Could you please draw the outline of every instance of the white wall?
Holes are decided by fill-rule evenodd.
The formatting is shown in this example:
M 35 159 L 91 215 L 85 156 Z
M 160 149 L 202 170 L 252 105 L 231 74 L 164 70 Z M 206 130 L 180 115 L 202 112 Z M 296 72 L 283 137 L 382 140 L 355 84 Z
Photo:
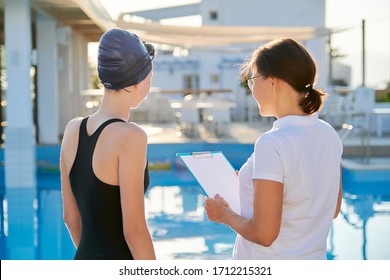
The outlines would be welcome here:
M 264 0 L 243 0 L 239 1 L 233 0 L 203 0 L 201 3 L 202 23 L 206 25 L 211 24 L 238 25 L 271 26 L 308 26 L 323 27 L 325 23 L 325 0 L 301 0 L 297 1 L 291 0 L 274 0 L 270 1 Z M 208 16 L 210 10 L 215 10 L 216 8 L 219 12 L 218 21 L 211 21 Z
M 202 25 L 217 25 L 215 24 L 242 26 L 302 26 L 325 27 L 325 0 L 303 0 L 299 1 L 277 0 L 270 1 L 262 0 L 202 0 L 199 8 L 202 18 Z M 230 53 L 221 49 L 216 50 L 213 52 L 208 51 L 192 50 L 190 56 L 186 58 L 172 58 L 172 61 L 182 61 L 186 59 L 194 59 L 199 61 L 200 88 L 228 88 L 235 89 L 238 82 L 238 67 L 232 64 L 233 72 L 226 69 L 221 70 L 219 66 L 222 60 L 226 59 L 234 61 L 239 60 L 243 61 L 251 53 L 253 49 L 266 42 L 258 42 L 257 44 L 242 46 L 242 53 Z M 319 77 L 317 85 L 322 88 L 326 87 L 328 79 L 328 58 L 325 51 L 327 38 L 323 37 L 312 40 L 306 42 L 302 42 L 309 50 L 318 65 Z M 158 65 L 163 59 L 157 57 L 155 63 L 155 76 L 153 79 L 153 85 L 165 89 L 170 89 L 174 86 L 183 85 L 181 75 L 187 74 L 187 70 L 178 68 L 173 70 L 174 74 L 166 75 L 165 70 L 159 69 Z M 220 85 L 212 84 L 210 80 L 211 75 L 216 73 L 220 75 Z M 210 16 L 210 11 L 217 11 L 217 20 L 211 20 Z
M 239 1 L 233 0 L 203 0 L 201 3 L 202 23 L 205 25 L 211 25 L 215 24 L 243 26 L 278 26 L 282 27 L 289 26 L 306 26 L 320 28 L 325 28 L 325 0 L 302 0 L 298 1 L 280 0 L 275 0 L 271 1 L 265 0 L 243 0 Z M 328 59 L 325 51 L 327 39 L 326 36 L 305 42 L 302 42 L 309 50 L 317 64 L 319 73 L 318 84 L 322 88 L 326 87 L 328 78 Z M 210 11 L 214 10 L 218 11 L 218 16 L 217 20 L 210 20 Z M 252 47 L 262 44 L 258 44 Z

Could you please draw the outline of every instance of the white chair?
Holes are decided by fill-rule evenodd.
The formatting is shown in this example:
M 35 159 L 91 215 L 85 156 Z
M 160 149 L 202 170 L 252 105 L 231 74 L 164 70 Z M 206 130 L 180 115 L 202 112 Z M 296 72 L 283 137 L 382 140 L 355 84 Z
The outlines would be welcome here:
M 319 116 L 330 124 L 337 129 L 342 127 L 348 120 L 352 106 L 352 94 L 350 93 L 343 95 L 335 93 L 329 92 L 329 96 L 325 101 L 322 109 L 319 113 Z
M 205 126 L 208 131 L 213 133 L 218 136 L 223 136 L 226 128 L 231 122 L 231 108 L 228 102 L 220 101 L 215 101 L 213 107 L 205 109 L 203 117 L 205 122 Z
M 198 135 L 198 128 L 200 121 L 199 110 L 196 106 L 196 100 L 192 96 L 188 95 L 183 100 L 181 108 L 176 112 L 176 116 L 177 130 L 183 134 L 188 136 L 192 136 L 194 137 Z
M 371 129 L 371 122 L 370 124 L 371 117 L 375 104 L 375 90 L 371 88 L 359 87 L 351 93 L 352 101 L 349 112 L 348 113 L 348 117 L 347 122 L 355 127 L 370 133 Z
M 177 126 L 179 131 L 183 134 L 189 136 L 197 136 L 198 134 L 199 116 L 199 112 L 197 108 L 182 108 L 176 113 L 176 117 L 178 126 Z
M 153 98 L 151 98 L 150 103 L 150 108 L 148 112 L 149 121 L 154 122 L 160 123 L 164 123 L 169 122 L 174 120 L 174 112 L 171 107 L 169 99 L 157 93 L 153 93 Z
M 371 117 L 375 103 L 375 93 L 374 89 L 361 87 L 351 92 L 351 102 L 349 107 L 348 107 L 346 123 L 342 125 L 344 126 L 339 131 L 342 140 L 345 141 L 350 134 L 360 135 L 361 140 L 361 144 L 360 144 L 363 149 L 363 156 L 367 163 L 370 158 L 370 153 L 371 124 Z

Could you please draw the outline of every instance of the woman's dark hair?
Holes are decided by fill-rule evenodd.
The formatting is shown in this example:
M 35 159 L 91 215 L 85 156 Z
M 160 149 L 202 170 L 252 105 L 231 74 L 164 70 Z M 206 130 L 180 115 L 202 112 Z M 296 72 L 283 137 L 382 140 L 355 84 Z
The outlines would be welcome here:
M 313 87 L 316 76 L 316 66 L 314 60 L 304 46 L 289 38 L 284 38 L 271 41 L 267 44 L 260 47 L 254 51 L 250 59 L 243 64 L 241 68 L 241 77 L 242 81 L 246 81 L 250 77 L 253 68 L 256 68 L 258 73 L 266 78 L 271 77 L 278 78 L 286 82 L 296 91 L 301 94 L 301 98 L 299 104 L 303 111 L 307 114 L 311 114 L 318 111 L 321 107 L 326 93 Z

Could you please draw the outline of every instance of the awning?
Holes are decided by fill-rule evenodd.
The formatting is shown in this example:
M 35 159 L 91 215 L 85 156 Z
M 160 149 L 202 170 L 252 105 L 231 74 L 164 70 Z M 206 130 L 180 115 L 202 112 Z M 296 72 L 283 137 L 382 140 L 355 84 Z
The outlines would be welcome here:
M 97 42 L 105 31 L 115 26 L 115 21 L 113 20 L 99 0 L 30 0 L 30 6 L 32 10 L 37 11 L 55 20 L 59 25 L 68 26 L 73 30 L 83 36 L 87 40 L 91 42 Z M 4 0 L 0 0 L 0 26 L 4 26 Z M 0 28 L 0 43 L 4 45 L 4 35 L 3 28 Z M 33 16 L 32 20 L 36 19 Z
M 132 21 L 125 20 L 122 16 L 117 21 L 117 26 L 124 29 L 130 30 L 140 36 L 142 40 L 163 44 L 186 47 L 186 48 L 197 47 L 231 46 L 241 44 L 250 44 L 257 43 L 283 37 L 289 37 L 299 41 L 308 40 L 328 34 L 328 30 L 324 28 L 304 27 L 286 27 L 264 26 L 218 26 L 214 25 L 192 26 L 183 26 L 165 25 L 147 20 L 141 23 Z

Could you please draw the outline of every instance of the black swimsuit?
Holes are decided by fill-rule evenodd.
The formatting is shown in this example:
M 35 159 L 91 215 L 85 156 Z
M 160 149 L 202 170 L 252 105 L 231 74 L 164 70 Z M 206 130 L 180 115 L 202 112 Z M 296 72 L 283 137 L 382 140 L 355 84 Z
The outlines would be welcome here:
M 120 188 L 103 182 L 97 178 L 93 171 L 92 164 L 92 159 L 95 147 L 100 134 L 106 126 L 114 122 L 123 121 L 119 119 L 111 119 L 102 124 L 90 137 L 88 134 L 86 128 L 88 117 L 82 120 L 80 127 L 78 147 L 76 157 L 69 175 L 71 187 L 78 206 L 82 221 L 82 230 L 81 239 L 75 255 L 74 259 L 111 259 L 115 260 L 124 259 L 134 259 L 124 238 L 120 197 Z M 149 182 L 148 166 L 146 166 L 144 178 L 144 192 L 146 192 Z

